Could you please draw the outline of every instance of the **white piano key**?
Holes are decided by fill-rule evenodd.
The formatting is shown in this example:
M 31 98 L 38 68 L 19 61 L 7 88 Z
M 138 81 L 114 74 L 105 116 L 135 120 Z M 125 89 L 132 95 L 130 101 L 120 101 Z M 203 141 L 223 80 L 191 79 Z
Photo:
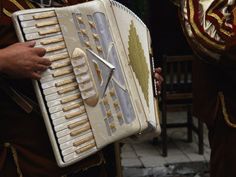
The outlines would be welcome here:
M 83 106 L 80 107 L 67 112 L 60 111 L 55 113 L 51 114 L 51 118 L 53 119 L 57 119 L 58 118 L 63 117 L 72 113 L 80 112 L 85 110 L 85 107 Z
M 22 29 L 25 35 L 26 34 L 37 33 L 43 35 L 54 33 L 60 32 L 61 30 L 60 31 L 60 27 L 57 23 L 56 25 L 48 26 L 40 28 L 34 27 L 36 26 L 28 27 Z M 50 31 L 50 33 L 47 33 L 48 32 Z M 46 34 L 43 33 L 45 33 L 46 31 Z
M 59 32 L 54 33 L 43 35 L 39 35 L 39 33 L 37 32 L 33 33 L 30 33 L 25 35 L 26 40 L 30 41 L 28 40 L 34 40 L 44 38 L 50 37 L 56 35 L 60 35 L 63 33 Z
M 70 135 L 71 132 L 77 130 L 81 130 L 85 127 L 89 125 L 90 126 L 89 122 L 88 122 L 86 123 L 85 123 L 79 126 L 72 130 L 68 128 L 62 130 L 58 132 L 56 132 L 56 136 L 59 138 L 69 135 Z M 86 131 L 83 132 L 77 135 L 79 136 L 85 132 Z
M 62 73 L 64 72 L 68 74 L 72 74 L 73 73 L 72 68 L 73 70 L 72 66 L 67 66 L 62 68 L 56 69 L 48 69 L 44 72 L 43 72 L 41 76 L 41 80 L 45 80 L 43 79 L 48 76 L 53 76 L 54 74 L 57 75 L 57 73 L 63 72 Z M 69 73 L 67 73 L 68 70 Z
M 31 20 L 23 21 L 21 22 L 21 26 L 24 28 L 29 27 L 36 26 L 36 24 L 40 23 L 44 23 L 45 21 L 45 19 L 41 19 L 39 20 Z M 58 23 L 58 21 L 56 17 L 49 17 L 51 18 L 47 18 L 47 22 Z
M 98 148 L 94 147 L 93 148 L 85 152 L 78 155 L 76 152 L 70 153 L 72 154 L 65 155 L 63 159 L 65 162 L 69 162 L 75 159 L 79 159 L 77 158 L 82 157 L 97 151 L 97 149 Z
M 69 127 L 67 126 L 70 125 L 76 122 L 88 120 L 87 114 L 83 114 L 85 115 L 81 115 L 81 116 L 71 120 L 67 120 L 67 121 L 61 124 L 54 126 L 55 131 L 58 132 Z
M 77 100 L 81 100 L 81 95 L 79 94 L 73 94 L 75 95 L 66 96 L 68 97 L 60 98 L 55 100 L 49 101 L 47 103 L 48 107 L 53 107 L 61 104 L 65 104 L 65 103 L 73 101 L 79 99 Z
M 62 144 L 60 144 L 60 149 L 63 150 L 68 148 L 74 146 L 73 144 L 76 142 L 78 142 L 85 139 L 89 137 L 93 137 L 94 139 L 92 132 L 88 132 L 88 133 L 81 136 L 75 138 L 70 141 L 68 141 Z M 95 139 L 91 140 L 85 142 L 94 141 L 95 141 Z
M 71 95 L 75 94 L 79 94 L 80 93 L 79 90 L 80 89 L 76 90 L 60 95 L 57 93 L 56 93 L 49 95 L 45 96 L 46 101 L 51 101 L 61 98 Z
M 77 147 L 71 146 L 73 147 L 70 147 L 66 149 L 62 150 L 62 155 L 66 156 L 67 155 L 74 152 L 79 148 Z M 83 146 L 88 146 L 90 144 L 94 143 L 94 141 L 89 141 L 85 143 L 80 146 L 80 148 L 85 147 Z
M 71 82 L 73 83 L 69 83 L 65 85 L 59 86 L 61 87 L 56 87 L 56 86 L 48 88 L 43 90 L 43 92 L 45 96 L 48 95 L 52 94 L 64 89 L 76 86 L 78 86 L 77 82 Z
M 68 54 L 67 49 L 62 49 L 57 51 L 51 52 L 47 52 L 44 57 L 49 58 L 49 60 L 51 60 L 53 62 L 51 59 L 56 57 L 57 56 L 65 57 L 63 59 L 67 56 L 67 59 L 69 55 Z
M 70 108 L 70 106 L 72 110 L 73 106 L 75 106 L 77 108 L 76 106 L 80 106 L 84 104 L 83 103 L 81 99 L 79 100 L 77 100 L 64 105 L 59 104 L 59 105 L 51 107 L 49 107 L 49 111 L 51 114 L 56 112 L 63 111 L 63 107 L 65 109 L 66 108 Z
M 55 17 L 56 15 L 54 11 L 55 10 L 51 10 L 49 11 L 44 11 L 37 13 L 32 13 L 21 15 L 19 15 L 19 20 L 22 21 L 31 20 L 40 19 L 52 17 Z
M 56 83 L 60 82 L 59 83 L 66 80 L 75 78 L 73 73 L 72 73 L 70 74 L 69 74 L 65 77 L 58 77 L 50 81 L 46 81 L 48 82 L 44 81 L 47 79 L 42 80 L 42 79 L 40 80 L 42 88 L 45 89 L 52 87 L 54 87 Z
M 72 137 L 72 136 L 68 134 L 68 135 L 65 136 L 58 139 L 59 144 L 62 144 L 71 140 L 75 138 L 76 137 Z M 88 130 L 82 133 L 81 136 L 84 134 L 86 134 L 92 131 L 90 130 L 92 129 Z

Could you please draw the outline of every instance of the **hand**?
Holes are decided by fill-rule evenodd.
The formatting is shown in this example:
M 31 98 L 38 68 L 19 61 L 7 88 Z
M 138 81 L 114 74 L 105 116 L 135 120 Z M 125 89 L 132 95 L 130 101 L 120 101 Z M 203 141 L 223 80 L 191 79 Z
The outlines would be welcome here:
M 162 83 L 164 80 L 161 74 L 162 69 L 159 67 L 157 68 L 155 68 L 154 75 L 154 77 L 156 81 L 156 86 L 159 96 L 161 93 L 161 87 Z
M 25 43 L 17 43 L 10 46 L 6 48 L 0 50 L 0 71 L 12 77 L 17 78 L 25 78 L 36 79 L 40 79 L 41 75 L 41 73 L 47 69 L 51 64 L 50 60 L 42 57 L 46 54 L 46 50 L 42 48 L 35 48 L 35 42 L 27 42 Z

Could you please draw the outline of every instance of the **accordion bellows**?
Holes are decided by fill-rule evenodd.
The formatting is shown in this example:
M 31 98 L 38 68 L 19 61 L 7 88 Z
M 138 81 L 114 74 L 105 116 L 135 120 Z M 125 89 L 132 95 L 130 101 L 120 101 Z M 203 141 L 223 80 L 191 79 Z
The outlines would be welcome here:
M 96 152 L 108 144 L 134 134 L 140 133 L 149 128 L 156 131 L 157 134 L 160 133 L 160 127 L 158 114 L 157 99 L 153 96 L 155 92 L 152 75 L 153 61 L 152 63 L 149 31 L 143 22 L 132 12 L 121 4 L 111 0 L 97 0 L 72 6 L 60 8 L 45 8 L 19 11 L 13 14 L 13 19 L 18 37 L 21 42 L 35 40 L 36 42 L 36 47 L 42 47 L 46 49 L 46 57 L 52 61 L 51 67 L 43 73 L 40 81 L 34 81 L 34 86 L 57 162 L 60 167 L 66 166 L 76 162 Z

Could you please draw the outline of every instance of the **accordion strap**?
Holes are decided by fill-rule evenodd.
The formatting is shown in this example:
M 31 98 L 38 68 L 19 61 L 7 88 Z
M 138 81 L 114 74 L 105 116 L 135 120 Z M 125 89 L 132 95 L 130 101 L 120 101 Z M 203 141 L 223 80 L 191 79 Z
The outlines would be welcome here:
M 19 93 L 14 89 L 6 82 L 2 76 L 0 76 L 0 89 L 13 100 L 16 104 L 22 108 L 25 112 L 30 113 L 33 111 L 33 106 L 31 102 Z

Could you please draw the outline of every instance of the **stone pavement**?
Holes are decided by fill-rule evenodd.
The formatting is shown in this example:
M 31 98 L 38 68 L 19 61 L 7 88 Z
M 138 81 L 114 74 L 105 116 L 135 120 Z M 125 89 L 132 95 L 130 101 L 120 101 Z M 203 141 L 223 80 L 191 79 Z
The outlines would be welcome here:
M 210 151 L 208 142 L 207 137 L 207 128 L 204 129 L 204 154 L 199 156 L 198 152 L 197 137 L 193 132 L 193 142 L 191 143 L 186 142 L 186 128 L 177 128 L 175 129 L 168 129 L 168 134 L 169 138 L 168 143 L 168 156 L 164 158 L 161 154 L 161 141 L 157 141 L 157 143 L 153 144 L 153 139 L 154 135 L 152 134 L 139 135 L 139 136 L 128 138 L 122 141 L 123 144 L 121 150 L 121 162 L 123 170 L 123 177 L 208 177 L 208 164 L 210 155 Z M 183 115 L 179 113 L 171 113 L 170 117 L 168 120 L 172 118 L 175 120 L 182 119 Z

